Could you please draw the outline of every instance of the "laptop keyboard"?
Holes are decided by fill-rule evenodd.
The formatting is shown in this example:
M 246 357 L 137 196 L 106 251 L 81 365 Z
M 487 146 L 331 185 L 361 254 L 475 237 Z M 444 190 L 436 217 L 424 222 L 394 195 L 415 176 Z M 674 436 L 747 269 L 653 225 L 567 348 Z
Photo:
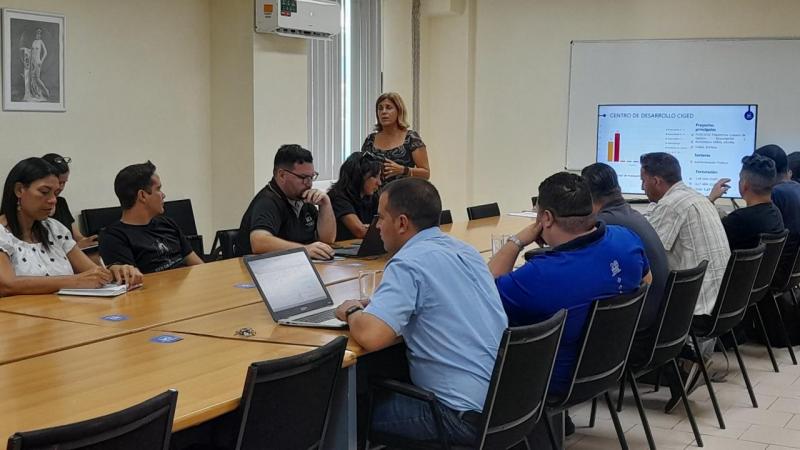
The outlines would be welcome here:
M 295 320 L 299 322 L 314 323 L 321 323 L 335 318 L 335 309 L 328 309 L 315 314 Z

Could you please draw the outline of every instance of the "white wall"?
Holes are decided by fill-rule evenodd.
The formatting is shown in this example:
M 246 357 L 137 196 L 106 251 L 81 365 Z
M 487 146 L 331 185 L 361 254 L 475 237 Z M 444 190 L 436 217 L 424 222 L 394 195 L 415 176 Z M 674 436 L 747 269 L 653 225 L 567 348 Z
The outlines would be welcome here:
M 463 17 L 425 17 L 422 42 L 423 62 L 422 90 L 425 94 L 422 105 L 423 138 L 429 143 L 434 181 L 443 193 L 444 204 L 452 208 L 457 219 L 464 217 L 463 206 L 497 200 L 504 211 L 527 208 L 539 182 L 549 175 L 562 169 L 565 157 L 566 113 L 569 66 L 569 44 L 571 40 L 724 37 L 773 37 L 798 35 L 797 23 L 800 18 L 800 2 L 792 0 L 678 0 L 667 2 L 659 0 L 505 0 L 500 2 L 470 0 Z M 465 63 L 471 40 L 474 40 L 474 61 Z M 798 149 L 800 142 L 785 142 L 789 149 Z M 468 188 L 464 188 L 464 179 L 469 180 Z
M 6 0 L 1 6 L 66 14 L 65 94 L 67 109 L 66 113 L 44 112 L 0 112 L 0 169 L 3 179 L 12 166 L 21 159 L 53 151 L 73 158 L 71 179 L 64 193 L 75 215 L 85 208 L 117 205 L 118 201 L 113 192 L 113 178 L 123 166 L 151 159 L 158 167 L 168 199 L 192 198 L 199 227 L 204 234 L 210 233 L 211 202 L 211 171 L 209 15 L 209 2 L 193 0 L 141 0 L 134 2 L 98 0 L 65 1 L 45 0 Z
M 278 147 L 283 144 L 299 144 L 306 147 L 308 142 L 307 123 L 308 100 L 307 91 L 307 55 L 308 41 L 296 38 L 287 38 L 272 34 L 255 34 L 253 44 L 254 168 L 254 189 L 259 190 L 267 183 L 272 176 L 273 159 Z

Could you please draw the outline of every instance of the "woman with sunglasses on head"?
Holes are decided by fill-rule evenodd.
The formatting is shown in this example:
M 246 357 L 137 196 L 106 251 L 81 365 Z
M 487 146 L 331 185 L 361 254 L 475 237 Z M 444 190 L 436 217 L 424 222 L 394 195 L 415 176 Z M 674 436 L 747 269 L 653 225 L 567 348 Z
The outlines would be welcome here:
M 132 266 L 118 265 L 105 268 L 96 265 L 78 248 L 67 228 L 49 216 L 56 205 L 56 193 L 59 189 L 58 170 L 42 158 L 29 158 L 19 162 L 11 169 L 5 182 L 0 207 L 0 296 L 24 294 L 41 294 L 52 293 L 64 288 L 98 288 L 111 281 L 124 282 L 129 286 L 142 283 L 142 274 Z
M 64 157 L 54 153 L 48 153 L 41 158 L 46 161 L 56 168 L 57 174 L 59 181 L 59 188 L 56 192 L 56 205 L 51 215 L 51 217 L 65 226 L 71 233 L 73 238 L 77 243 L 78 247 L 82 249 L 95 246 L 97 245 L 97 235 L 87 237 L 83 236 L 68 206 L 66 199 L 60 195 L 63 191 L 67 182 L 69 181 L 70 171 L 69 164 L 72 158 Z
M 410 129 L 406 119 L 406 109 L 403 101 L 399 94 L 390 91 L 379 96 L 376 102 L 376 120 L 375 131 L 366 138 L 362 146 L 362 152 L 372 152 L 384 159 L 382 177 L 385 184 L 401 177 L 414 177 L 426 179 L 430 179 L 430 170 L 426 146 L 416 131 Z
M 377 214 L 378 204 L 378 197 L 377 192 L 381 184 L 382 161 L 369 152 L 352 153 L 341 166 L 338 181 L 331 186 L 328 192 L 337 222 L 337 241 L 364 237 L 373 217 Z

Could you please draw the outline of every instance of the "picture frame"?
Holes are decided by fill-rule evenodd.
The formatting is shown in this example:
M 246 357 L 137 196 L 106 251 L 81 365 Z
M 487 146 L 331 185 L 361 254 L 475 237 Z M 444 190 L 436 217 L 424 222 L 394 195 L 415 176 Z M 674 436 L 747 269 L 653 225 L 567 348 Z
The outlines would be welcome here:
M 59 14 L 3 8 L 2 13 L 2 73 L 3 111 L 66 111 L 65 96 L 65 50 L 66 20 L 64 15 Z

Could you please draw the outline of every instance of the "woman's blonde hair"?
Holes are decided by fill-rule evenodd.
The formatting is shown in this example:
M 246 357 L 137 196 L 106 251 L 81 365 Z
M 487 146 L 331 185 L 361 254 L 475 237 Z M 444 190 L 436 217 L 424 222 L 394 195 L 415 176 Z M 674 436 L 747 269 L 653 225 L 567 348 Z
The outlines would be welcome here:
M 376 101 L 375 105 L 376 123 L 374 127 L 375 131 L 382 131 L 382 127 L 378 115 L 378 107 L 381 102 L 388 99 L 393 103 L 397 111 L 397 123 L 400 129 L 407 129 L 409 126 L 406 120 L 406 108 L 401 96 L 395 92 L 387 92 L 380 95 Z

